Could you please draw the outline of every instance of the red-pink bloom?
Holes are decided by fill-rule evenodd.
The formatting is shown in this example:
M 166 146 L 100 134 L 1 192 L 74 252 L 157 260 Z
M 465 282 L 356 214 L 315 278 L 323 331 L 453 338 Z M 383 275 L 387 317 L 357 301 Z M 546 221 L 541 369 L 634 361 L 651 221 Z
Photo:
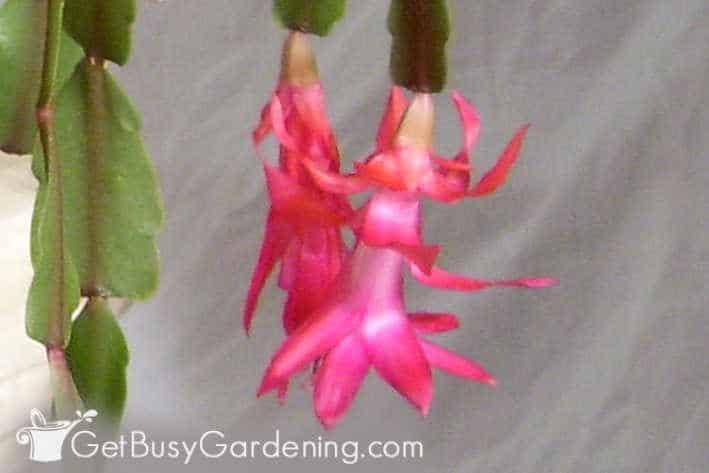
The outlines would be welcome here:
M 277 264 L 281 263 L 279 286 L 289 294 L 283 315 L 283 324 L 287 333 L 292 332 L 313 309 L 323 286 L 327 286 L 339 272 L 345 248 L 339 229 L 350 217 L 352 211 L 345 196 L 328 193 L 315 184 L 303 163 L 307 160 L 311 168 L 337 173 L 340 164 L 339 153 L 326 111 L 322 87 L 311 64 L 312 53 L 303 34 L 291 33 L 284 46 L 284 70 L 278 86 L 270 101 L 263 109 L 260 122 L 252 134 L 256 148 L 273 131 L 280 140 L 279 167 L 274 166 L 263 160 L 271 204 L 260 254 L 251 282 L 244 312 L 244 327 L 249 332 L 259 296 L 268 277 Z M 296 74 L 304 75 L 303 69 L 310 77 L 303 81 L 291 78 Z
M 290 34 L 284 45 L 284 60 L 281 80 L 269 103 L 263 109 L 260 122 L 252 134 L 257 151 L 261 143 L 272 131 L 280 141 L 278 166 L 271 165 L 264 157 L 263 162 L 271 205 L 269 211 L 258 261 L 253 273 L 244 310 L 244 328 L 249 333 L 259 296 L 268 278 L 279 262 L 281 266 L 278 285 L 288 294 L 282 317 L 285 331 L 289 335 L 314 311 L 320 299 L 322 288 L 328 286 L 339 272 L 346 250 L 339 228 L 351 218 L 352 210 L 345 195 L 332 194 L 317 186 L 303 164 L 306 160 L 311 168 L 331 172 L 338 172 L 340 163 L 339 154 L 326 111 L 324 97 L 311 50 L 304 35 L 295 32 Z M 287 379 L 279 387 L 279 398 L 284 401 L 287 392 Z
M 358 239 L 354 250 L 312 314 L 306 317 L 276 353 L 262 381 L 259 394 L 278 388 L 313 361 L 323 358 L 315 376 L 314 402 L 316 414 L 326 427 L 331 427 L 345 414 L 371 366 L 401 394 L 425 415 L 429 409 L 433 394 L 431 366 L 465 378 L 494 384 L 494 379 L 476 362 L 453 353 L 425 339 L 420 335 L 457 328 L 457 319 L 450 314 L 407 313 L 403 290 L 403 263 L 407 263 L 415 277 L 423 283 L 440 288 L 471 291 L 497 285 L 532 287 L 543 287 L 554 283 L 552 279 L 542 278 L 500 282 L 479 280 L 449 273 L 434 265 L 440 248 L 422 242 L 420 194 L 425 194 L 439 200 L 448 201 L 489 193 L 502 183 L 520 148 L 523 131 L 519 132 L 496 166 L 471 191 L 467 188 L 470 174 L 469 153 L 477 137 L 479 121 L 473 108 L 459 94 L 453 95 L 464 125 L 464 147 L 452 161 L 435 156 L 430 148 L 433 112 L 432 98 L 427 95 L 418 95 L 409 107 L 402 92 L 394 88 L 380 128 L 376 151 L 348 177 L 324 169 L 310 160 L 303 161 L 315 182 L 328 192 L 345 194 L 373 187 L 375 192 L 350 222 Z M 292 140 L 289 136 L 278 137 L 282 142 Z

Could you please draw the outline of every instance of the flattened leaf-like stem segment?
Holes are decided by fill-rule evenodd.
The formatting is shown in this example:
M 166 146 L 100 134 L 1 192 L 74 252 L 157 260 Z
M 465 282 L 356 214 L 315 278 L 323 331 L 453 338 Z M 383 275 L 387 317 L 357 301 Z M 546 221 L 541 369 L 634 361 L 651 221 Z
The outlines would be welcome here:
M 390 69 L 393 82 L 414 92 L 431 93 L 438 93 L 444 88 L 447 75 L 446 45 L 450 32 L 450 19 L 446 0 L 392 0 L 388 18 L 388 25 L 392 38 Z
M 327 36 L 330 32 L 334 24 L 344 15 L 346 7 L 346 0 L 274 0 L 274 13 L 276 17 L 284 27 L 296 31 L 315 34 L 319 36 Z

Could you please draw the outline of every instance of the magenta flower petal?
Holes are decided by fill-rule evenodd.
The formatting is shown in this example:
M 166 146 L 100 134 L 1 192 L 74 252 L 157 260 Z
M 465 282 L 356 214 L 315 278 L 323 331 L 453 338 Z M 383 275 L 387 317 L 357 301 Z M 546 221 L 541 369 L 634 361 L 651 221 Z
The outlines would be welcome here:
M 539 278 L 526 278 L 514 281 L 508 281 L 506 285 L 511 286 L 518 286 L 530 288 L 542 288 L 555 286 L 559 284 L 558 280 L 554 278 L 541 277 Z
M 371 247 L 384 248 L 389 248 L 398 252 L 421 269 L 425 273 L 429 273 L 441 249 L 438 245 L 426 245 L 421 242 L 421 224 L 420 220 L 421 208 L 420 202 L 414 193 L 381 191 L 374 194 L 361 210 L 356 213 L 353 225 L 359 240 Z
M 358 175 L 382 187 L 395 191 L 417 191 L 422 179 L 432 171 L 432 165 L 431 154 L 412 147 L 399 145 L 389 150 L 385 150 L 378 154 L 372 155 L 364 164 L 360 163 L 354 164 Z
M 300 185 L 294 180 L 274 166 L 264 163 L 269 193 L 274 210 L 293 224 L 299 226 L 306 225 L 323 227 L 344 225 L 349 220 L 349 215 L 341 215 L 336 211 L 340 208 L 334 208 L 315 191 Z
M 285 149 L 291 152 L 300 152 L 300 148 L 294 137 L 289 132 L 286 123 L 282 104 L 277 94 L 274 94 L 271 100 L 269 110 L 272 128 L 280 143 Z
M 289 241 L 289 229 L 284 224 L 274 217 L 272 210 L 268 215 L 264 239 L 260 251 L 257 264 L 254 270 L 248 292 L 243 318 L 244 329 L 249 334 L 255 309 L 257 305 L 260 294 L 268 278 L 279 259 L 284 255 Z
M 529 128 L 529 125 L 525 125 L 518 130 L 501 155 L 494 167 L 487 172 L 475 187 L 468 195 L 478 197 L 490 194 L 494 192 L 505 183 L 511 169 L 519 156 L 524 138 Z
M 460 324 L 458 319 L 455 315 L 446 313 L 440 313 L 418 312 L 418 313 L 409 313 L 409 320 L 413 327 L 417 333 L 427 334 L 444 332 L 454 330 L 458 328 Z
M 293 234 L 292 227 L 289 227 L 289 231 L 291 231 L 289 243 L 288 247 L 281 261 L 281 265 L 278 280 L 278 287 L 288 292 L 294 285 L 299 273 L 299 254 L 302 243 L 299 238 L 292 238 Z
M 420 282 L 431 287 L 443 289 L 462 291 L 475 291 L 497 286 L 510 287 L 516 287 L 539 288 L 557 285 L 557 280 L 550 278 L 526 278 L 514 280 L 490 281 L 473 278 L 449 272 L 435 266 L 431 270 L 429 275 L 422 271 L 417 265 L 411 264 L 410 268 L 413 276 Z
M 453 93 L 453 98 L 459 114 L 463 128 L 463 144 L 461 149 L 454 159 L 450 160 L 444 160 L 439 158 L 434 160 L 440 167 L 439 171 L 446 184 L 449 189 L 454 189 L 459 192 L 463 192 L 467 191 L 470 184 L 470 176 L 472 169 L 470 162 L 470 153 L 475 146 L 478 140 L 480 131 L 480 118 L 474 107 L 457 91 Z
M 339 163 L 339 155 L 325 107 L 325 102 L 321 84 L 317 83 L 308 87 L 302 87 L 292 88 L 291 96 L 295 110 L 301 122 L 307 124 L 307 130 L 302 140 L 306 146 L 300 146 L 301 150 L 306 152 L 307 156 L 323 161 L 333 159 Z
M 334 194 L 350 194 L 360 192 L 370 187 L 370 183 L 354 175 L 344 175 L 319 168 L 315 163 L 305 158 L 302 163 L 316 184 L 322 190 Z
M 420 343 L 426 357 L 432 366 L 436 367 L 456 376 L 495 385 L 496 381 L 483 367 L 476 362 L 461 356 L 427 340 L 420 339 Z
M 467 163 L 469 159 L 469 154 L 476 145 L 480 134 L 481 120 L 477 111 L 473 105 L 461 94 L 455 90 L 452 95 L 453 100 L 457 108 L 463 128 L 463 145 L 461 150 L 455 158 L 457 162 Z
M 402 89 L 395 85 L 391 90 L 386 109 L 379 126 L 377 137 L 377 151 L 392 147 L 396 131 L 408 106 L 408 101 Z
M 359 238 L 370 246 L 382 247 L 393 244 L 398 244 L 410 246 L 421 246 L 421 203 L 414 193 L 376 192 L 356 215 L 355 230 Z
M 374 367 L 383 378 L 403 396 L 408 400 L 424 415 L 428 413 L 433 395 L 432 377 L 430 367 L 415 333 L 402 314 L 398 314 L 394 320 L 367 320 L 363 329 L 367 348 Z
M 441 247 L 437 245 L 406 245 L 397 243 L 393 243 L 386 246 L 397 251 L 403 255 L 418 271 L 425 275 L 431 274 L 433 270 L 435 262 L 441 250 Z
M 448 171 L 444 170 L 444 172 L 432 172 L 423 177 L 419 186 L 422 193 L 434 200 L 444 203 L 453 203 L 470 196 L 469 191 L 463 190 L 459 180 L 454 173 L 458 174 L 462 171 Z
M 449 171 L 466 172 L 470 173 L 471 169 L 471 164 L 460 161 L 453 159 L 453 160 L 434 155 L 432 155 L 431 158 L 441 169 Z
M 288 380 L 294 374 L 327 352 L 352 331 L 358 322 L 359 317 L 354 316 L 343 308 L 335 306 L 321 311 L 307 319 L 297 330 L 291 334 L 274 356 L 264 376 L 258 392 L 259 396 L 277 388 Z
M 283 315 L 283 325 L 287 334 L 291 333 L 310 316 L 315 313 L 322 301 L 323 288 L 327 287 L 335 278 L 340 271 L 344 250 L 338 233 L 334 231 L 306 231 L 301 235 L 299 247 L 293 256 L 295 260 L 288 269 L 290 284 L 284 288 L 289 292 Z M 282 270 L 282 275 L 287 271 Z
M 261 142 L 265 139 L 267 135 L 271 133 L 272 129 L 270 114 L 270 109 L 271 105 L 270 100 L 262 109 L 259 122 L 255 128 L 252 133 L 252 139 L 254 146 L 258 149 Z
M 314 398 L 315 411 L 322 424 L 328 429 L 333 427 L 343 417 L 350 407 L 362 383 L 368 372 L 370 363 L 368 354 L 360 338 L 356 335 L 352 335 L 342 340 L 336 347 L 327 354 L 317 371 L 315 383 Z
M 403 176 L 399 171 L 398 160 L 394 152 L 386 151 L 379 154 L 371 156 L 365 163 L 355 163 L 355 167 L 356 175 L 362 179 L 374 185 L 394 191 L 405 191 L 409 190 Z

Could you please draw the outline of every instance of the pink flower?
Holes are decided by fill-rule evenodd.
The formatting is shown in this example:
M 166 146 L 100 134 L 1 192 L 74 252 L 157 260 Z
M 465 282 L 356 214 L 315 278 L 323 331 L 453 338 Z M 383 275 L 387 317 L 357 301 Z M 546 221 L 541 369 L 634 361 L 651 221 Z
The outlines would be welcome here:
M 322 288 L 328 286 L 340 271 L 346 248 L 339 228 L 351 218 L 352 210 L 345 195 L 329 193 L 316 185 L 303 163 L 306 159 L 311 168 L 337 173 L 340 164 L 339 153 L 326 111 L 324 97 L 313 54 L 304 34 L 294 32 L 290 34 L 284 45 L 284 56 L 281 80 L 270 101 L 263 109 L 260 122 L 252 134 L 256 149 L 272 131 L 280 141 L 279 166 L 273 166 L 264 157 L 263 162 L 271 204 L 266 224 L 262 245 L 247 296 L 243 317 L 245 330 L 249 333 L 260 294 L 268 278 L 277 264 L 281 264 L 278 286 L 288 293 L 282 317 L 285 331 L 290 334 L 314 311 L 321 297 Z M 283 401 L 287 394 L 287 379 L 279 387 L 279 398 Z
M 473 108 L 458 94 L 453 95 L 464 125 L 464 147 L 454 159 L 446 160 L 434 155 L 430 147 L 433 124 L 433 104 L 430 95 L 417 95 L 409 107 L 401 90 L 394 88 L 380 128 L 376 151 L 362 164 L 356 165 L 356 174 L 345 176 L 326 170 L 307 159 L 303 161 L 313 180 L 327 192 L 345 194 L 374 187 L 374 193 L 365 205 L 356 212 L 350 223 L 357 237 L 355 248 L 311 315 L 307 316 L 275 354 L 261 384 L 259 395 L 277 388 L 313 361 L 323 358 L 315 375 L 314 401 L 316 414 L 326 428 L 335 425 L 348 410 L 370 366 L 423 414 L 427 415 L 433 396 L 431 366 L 464 378 L 494 384 L 494 379 L 476 362 L 453 353 L 423 337 L 427 334 L 456 328 L 459 321 L 451 314 L 408 313 L 404 302 L 403 269 L 405 262 L 419 281 L 432 286 L 446 289 L 471 291 L 497 285 L 531 287 L 554 285 L 554 280 L 543 278 L 508 281 L 486 281 L 453 274 L 434 266 L 440 247 L 427 245 L 422 240 L 420 195 L 426 195 L 446 202 L 489 193 L 501 185 L 520 148 L 524 129 L 517 134 L 495 167 L 471 190 L 467 189 L 470 176 L 469 155 L 477 137 L 480 122 Z
M 244 312 L 244 327 L 249 332 L 260 293 L 276 264 L 281 263 L 279 286 L 289 294 L 283 315 L 283 324 L 287 333 L 292 332 L 313 309 L 323 286 L 327 286 L 339 272 L 345 248 L 339 229 L 351 216 L 352 211 L 345 196 L 328 193 L 316 185 L 303 164 L 306 159 L 311 167 L 337 173 L 339 166 L 339 153 L 326 111 L 322 87 L 318 79 L 313 56 L 305 36 L 299 33 L 291 33 L 284 45 L 284 59 L 282 76 L 276 91 L 262 112 L 260 122 L 252 134 L 256 148 L 273 131 L 281 142 L 279 166 L 274 166 L 263 160 L 271 204 L 258 261 L 251 281 Z

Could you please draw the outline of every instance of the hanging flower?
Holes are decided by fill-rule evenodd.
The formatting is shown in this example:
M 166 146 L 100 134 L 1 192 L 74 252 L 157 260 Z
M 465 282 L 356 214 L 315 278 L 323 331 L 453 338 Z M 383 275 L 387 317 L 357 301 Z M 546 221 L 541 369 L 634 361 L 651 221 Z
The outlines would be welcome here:
M 260 293 L 276 264 L 281 263 L 279 286 L 289 293 L 283 316 L 284 327 L 289 334 L 312 309 L 322 287 L 327 285 L 339 271 L 345 247 L 338 227 L 346 222 L 352 211 L 344 196 L 329 193 L 316 186 L 302 162 L 307 161 L 312 168 L 337 173 L 340 164 L 339 153 L 326 111 L 324 97 L 313 54 L 305 34 L 292 31 L 285 41 L 281 77 L 277 88 L 270 101 L 263 109 L 260 122 L 252 134 L 256 149 L 270 133 L 274 132 L 280 141 L 279 164 L 277 168 L 263 159 L 271 205 L 268 216 L 262 246 L 248 293 L 244 314 L 244 327 L 249 332 Z
M 337 173 L 340 163 L 339 154 L 325 108 L 324 97 L 313 54 L 305 35 L 292 31 L 285 42 L 281 77 L 277 89 L 261 113 L 261 119 L 252 136 L 257 150 L 262 141 L 272 132 L 280 141 L 278 166 L 271 165 L 264 157 L 263 163 L 271 205 L 269 210 L 261 249 L 248 292 L 244 313 L 244 328 L 249 333 L 260 293 L 276 265 L 281 264 L 278 286 L 288 293 L 283 313 L 283 323 L 286 333 L 292 333 L 309 313 L 313 312 L 321 296 L 321 289 L 328 286 L 339 272 L 346 249 L 339 229 L 351 216 L 352 210 L 345 196 L 328 192 L 317 186 L 302 163 L 307 160 L 311 168 Z M 287 393 L 287 381 L 280 385 L 279 397 L 283 400 Z
M 486 281 L 453 274 L 437 267 L 434 262 L 441 248 L 422 242 L 420 195 L 448 202 L 492 192 L 503 183 L 511 165 L 517 157 L 525 128 L 517 134 L 496 165 L 471 191 L 467 188 L 470 177 L 469 154 L 477 139 L 479 120 L 473 107 L 458 94 L 453 95 L 464 126 L 464 145 L 459 154 L 450 161 L 436 156 L 431 149 L 433 126 L 433 104 L 430 95 L 418 94 L 410 106 L 399 88 L 394 88 L 379 131 L 375 152 L 348 177 L 326 170 L 307 159 L 302 162 L 318 186 L 330 194 L 346 194 L 372 188 L 375 192 L 349 222 L 357 237 L 355 248 L 313 312 L 306 317 L 275 354 L 259 388 L 259 396 L 277 388 L 313 361 L 323 359 L 315 375 L 314 400 L 316 415 L 327 428 L 335 425 L 348 410 L 370 366 L 424 415 L 428 412 L 433 394 L 431 366 L 464 378 L 494 384 L 494 379 L 476 362 L 453 353 L 427 340 L 422 335 L 457 328 L 457 318 L 449 314 L 422 313 L 408 314 L 404 301 L 403 268 L 406 262 L 418 280 L 433 287 L 469 291 L 495 286 L 543 287 L 556 283 L 547 277 L 509 281 Z

